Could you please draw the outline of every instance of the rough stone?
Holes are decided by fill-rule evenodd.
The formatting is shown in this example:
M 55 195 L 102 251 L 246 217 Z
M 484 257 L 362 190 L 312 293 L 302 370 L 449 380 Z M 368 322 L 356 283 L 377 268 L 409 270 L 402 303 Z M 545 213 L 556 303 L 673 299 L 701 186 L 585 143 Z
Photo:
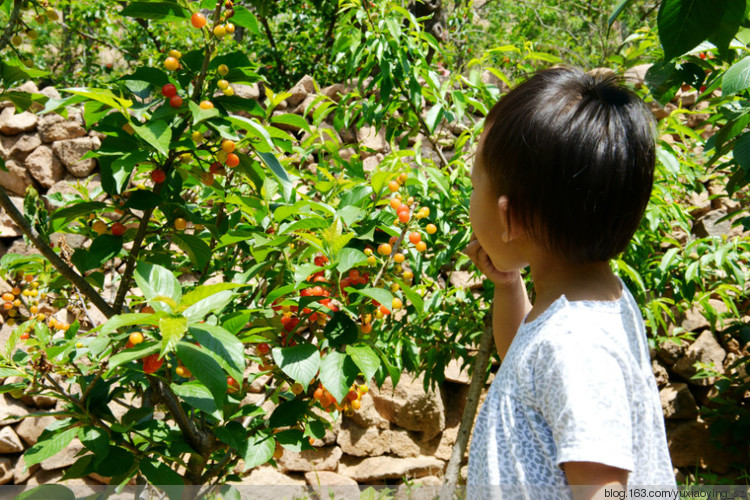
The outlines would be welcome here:
M 421 431 L 423 440 L 429 440 L 441 432 L 445 427 L 445 411 L 439 388 L 435 391 L 425 392 L 423 386 L 423 375 L 416 379 L 411 378 L 408 374 L 404 374 L 395 388 L 388 377 L 380 389 L 374 388 L 371 391 L 376 410 L 386 419 L 398 426 L 408 430 Z
M 34 81 L 30 80 L 25 82 L 21 85 L 13 89 L 14 90 L 19 92 L 34 93 L 39 93 L 38 87 Z
M 8 172 L 0 170 L 0 186 L 1 186 L 11 193 L 21 196 L 24 196 L 27 188 L 32 185 L 32 179 L 28 171 L 17 162 L 13 160 L 10 160 L 5 162 Z
M 363 157 L 370 156 L 376 153 L 387 153 L 387 143 L 385 139 L 385 135 L 384 130 L 378 130 L 372 126 L 364 126 L 358 129 L 356 134 Z M 368 150 L 375 151 L 370 153 Z
M 41 395 L 32 395 L 24 394 L 21 399 L 25 404 L 41 409 L 46 409 L 55 407 L 57 403 L 58 399 L 49 396 Z
M 315 91 L 315 86 L 313 78 L 308 75 L 306 75 L 289 91 L 292 95 L 286 100 L 290 106 L 296 106 L 306 98 L 307 96 Z
M 390 425 L 389 421 L 383 418 L 375 408 L 374 402 L 372 396 L 368 393 L 362 396 L 360 401 L 361 405 L 359 410 L 358 410 L 351 416 L 346 418 L 362 428 L 374 427 L 382 430 L 389 429 Z
M 82 125 L 76 120 L 69 120 L 57 114 L 46 114 L 39 120 L 38 129 L 42 141 L 46 143 L 52 143 L 56 141 L 67 140 L 87 136 L 86 131 Z
M 422 451 L 422 446 L 420 446 L 420 437 L 416 432 L 403 429 L 394 428 L 387 432 L 389 437 L 390 449 L 390 453 L 399 457 L 417 457 L 423 454 Z
M 680 422 L 673 426 L 667 426 L 667 439 L 673 466 L 695 468 L 697 464 L 701 468 L 707 468 L 716 473 L 725 473 L 729 471 L 731 462 L 736 458 L 729 450 L 712 440 L 708 423 L 699 419 L 694 421 Z
M 78 177 L 85 177 L 92 173 L 96 165 L 94 158 L 81 159 L 87 152 L 98 149 L 100 143 L 98 139 L 90 137 L 81 137 L 79 138 L 53 142 L 52 147 L 53 151 L 73 176 Z
M 652 65 L 651 63 L 634 66 L 625 71 L 623 76 L 625 81 L 632 84 L 637 88 L 642 87 L 645 81 L 646 74 L 648 70 Z
M 364 159 L 363 164 L 363 170 L 368 173 L 375 172 L 377 169 L 379 164 L 383 161 L 384 157 L 381 153 L 376 154 L 378 155 L 370 156 Z
M 61 96 L 57 89 L 51 86 L 49 86 L 40 90 L 39 93 L 46 96 L 51 99 L 57 100 L 61 100 Z
M 26 418 L 17 426 L 15 430 L 18 435 L 27 445 L 31 446 L 37 443 L 39 437 L 46 428 L 55 422 L 55 418 L 50 416 L 45 416 L 41 417 L 30 417 Z
M 20 456 L 15 459 L 14 472 L 14 484 L 22 484 L 37 471 L 41 468 L 39 464 L 35 464 L 28 468 L 26 466 L 23 456 Z
M 38 117 L 33 113 L 26 111 L 16 114 L 15 109 L 11 107 L 3 109 L 0 113 L 0 133 L 7 136 L 12 136 L 33 130 L 36 126 L 38 122 Z
M 315 108 L 310 109 L 310 107 L 316 99 L 316 95 L 307 95 L 303 101 L 294 109 L 292 113 L 299 115 L 310 116 L 319 105 L 320 104 L 316 104 Z
M 509 90 L 509 86 L 487 68 L 481 73 L 481 80 L 484 84 L 488 85 L 492 85 L 498 88 L 502 94 Z
M 665 362 L 668 366 L 672 366 L 686 351 L 688 347 L 687 343 L 681 339 L 677 338 L 671 338 L 660 345 L 657 354 L 658 358 Z
M 704 386 L 714 384 L 716 377 L 696 379 L 691 378 L 698 372 L 694 366 L 697 362 L 712 365 L 718 373 L 724 373 L 723 362 L 726 356 L 726 352 L 721 348 L 714 335 L 711 331 L 706 330 L 699 336 L 693 344 L 689 347 L 684 356 L 677 360 L 672 368 L 673 372 L 685 378 L 692 385 Z
M 11 245 L 6 252 L 21 255 L 26 255 L 39 254 L 40 252 L 32 245 L 26 244 L 23 239 L 16 239 Z
M 692 233 L 699 237 L 720 236 L 728 234 L 731 230 L 731 220 L 725 220 L 721 221 L 721 219 L 727 216 L 727 212 L 721 208 L 717 210 L 712 210 L 695 222 L 692 229 Z
M 483 287 L 484 280 L 475 273 L 464 271 L 454 271 L 449 274 L 449 281 L 452 286 L 456 288 L 474 289 Z
M 352 479 L 337 473 L 329 471 L 311 471 L 304 474 L 307 484 L 314 486 L 319 486 L 323 485 L 328 486 L 358 486 L 357 482 Z M 324 490 L 318 495 L 321 498 L 329 498 L 329 497 Z M 335 498 L 339 498 L 337 495 Z
M 84 448 L 82 444 L 76 437 L 59 453 L 42 462 L 41 466 L 43 470 L 53 470 L 68 467 L 76 462 L 78 453 Z
M 14 476 L 13 471 L 13 466 L 11 458 L 7 457 L 0 457 L 0 485 L 9 483 L 12 481 Z
M 246 99 L 252 99 L 256 100 L 260 98 L 260 89 L 258 84 L 247 85 L 245 84 L 233 84 L 231 85 L 234 90 L 234 95 L 241 98 Z
M 652 362 L 652 370 L 654 374 L 658 387 L 661 387 L 669 383 L 669 375 L 666 367 L 659 360 L 653 359 Z
M 18 237 L 23 235 L 22 231 L 14 223 L 4 209 L 0 209 L 0 238 L 13 237 Z M 9 197 L 17 209 L 22 213 L 24 212 L 23 204 L 24 200 L 22 197 L 10 196 Z
M 21 162 L 36 148 L 42 144 L 38 134 L 34 133 L 27 133 L 19 136 L 11 137 L 0 136 L 0 157 L 6 160 L 12 159 Z
M 337 469 L 338 463 L 343 453 L 339 446 L 330 447 L 316 448 L 312 450 L 306 450 L 296 453 L 286 450 L 278 461 L 279 468 L 282 472 L 295 471 L 308 472 L 317 470 L 334 471 Z
M 45 188 L 50 188 L 63 177 L 65 170 L 61 162 L 49 147 L 45 146 L 40 146 L 33 151 L 25 160 L 25 164 L 30 174 Z
M 359 457 L 378 456 L 389 452 L 390 448 L 390 434 L 388 430 L 382 430 L 375 427 L 362 428 L 348 421 L 344 421 L 341 425 L 340 429 L 336 437 L 336 442 L 345 454 Z
M 361 483 L 367 483 L 391 479 L 414 478 L 443 473 L 444 462 L 433 457 L 422 456 L 414 458 L 383 457 L 366 458 L 354 467 L 346 467 L 342 473 L 347 476 Z
M 664 417 L 668 419 L 685 419 L 697 417 L 699 409 L 697 404 L 687 385 L 683 383 L 676 383 L 665 386 L 660 392 L 660 396 Z
M 18 453 L 24 450 L 23 444 L 18 436 L 11 426 L 7 426 L 0 428 L 0 454 Z
M 453 449 L 456 442 L 459 429 L 458 425 L 445 428 L 439 439 L 438 446 L 432 456 L 441 460 L 448 461 L 452 455 Z M 468 459 L 469 450 L 467 446 L 464 456 Z
M 14 399 L 6 393 L 0 399 L 0 426 L 3 426 L 15 423 L 19 420 L 19 417 L 23 417 L 29 413 L 28 407 L 21 402 Z M 18 434 L 18 429 L 15 430 Z
M 85 190 L 97 201 L 102 201 L 106 198 L 106 194 L 101 189 L 101 178 L 99 174 L 92 175 L 84 179 L 80 179 L 69 175 L 67 178 L 56 183 L 48 189 L 45 198 L 46 203 L 50 209 L 54 209 L 59 208 L 62 204 L 57 202 L 53 196 L 58 194 L 65 200 L 80 198 L 82 194 L 77 190 L 77 186 L 81 189 Z
M 298 479 L 288 474 L 286 475 L 279 472 L 272 466 L 265 465 L 253 469 L 251 473 L 243 479 L 241 484 L 246 485 L 263 485 L 286 486 L 304 486 L 307 482 L 303 479 Z M 275 496 L 269 497 L 278 499 L 280 496 Z
M 343 95 L 347 92 L 346 86 L 340 83 L 334 84 L 324 88 L 321 91 L 322 94 L 330 98 L 334 101 L 338 103 L 341 99 Z

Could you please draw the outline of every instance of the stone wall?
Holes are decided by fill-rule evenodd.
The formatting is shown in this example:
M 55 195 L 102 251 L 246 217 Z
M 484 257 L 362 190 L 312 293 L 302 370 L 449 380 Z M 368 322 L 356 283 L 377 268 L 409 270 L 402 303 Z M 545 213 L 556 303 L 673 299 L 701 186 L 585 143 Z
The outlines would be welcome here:
M 324 438 L 315 443 L 316 450 L 297 455 L 287 451 L 279 461 L 278 471 L 267 465 L 248 472 L 242 479 L 244 484 L 392 484 L 411 477 L 424 484 L 439 484 L 457 434 L 468 386 L 468 376 L 451 364 L 444 383 L 436 392 L 424 393 L 421 379 L 414 380 L 405 373 L 395 391 L 387 382 L 380 390 L 374 387 L 363 397 L 361 409 L 352 417 L 343 417 Z M 695 342 L 670 342 L 652 351 L 653 369 L 659 385 L 673 463 L 684 473 L 707 468 L 720 474 L 731 474 L 733 461 L 747 466 L 747 456 L 735 456 L 711 439 L 708 424 L 701 416 L 701 407 L 711 407 L 710 399 L 715 393 L 712 380 L 693 380 L 695 362 L 711 363 L 721 372 L 728 372 L 739 357 L 750 355 L 749 345 L 711 326 L 697 306 L 674 323 L 695 334 Z M 0 153 L 10 172 L 0 172 L 0 182 L 20 208 L 24 191 L 31 184 L 43 195 L 73 192 L 77 183 L 98 185 L 95 160 L 80 160 L 85 153 L 98 148 L 100 138 L 93 132 L 87 133 L 80 110 L 70 109 L 68 119 L 55 115 L 39 116 L 33 112 L 17 113 L 6 103 L 0 103 Z M 35 443 L 42 430 L 54 419 L 50 416 L 21 418 L 29 413 L 53 410 L 57 402 L 48 398 L 32 398 L 11 392 L 0 396 L 0 484 L 39 484 L 59 481 L 81 446 L 76 440 L 67 450 L 27 472 L 22 469 L 21 452 Z M 335 130 L 330 121 L 322 124 L 325 140 L 334 142 L 345 160 L 359 154 L 367 171 L 373 171 L 389 151 L 383 131 L 368 127 L 357 130 Z M 722 197 L 710 199 L 708 193 L 694 200 L 696 221 L 692 230 L 694 235 L 740 234 L 718 219 L 737 208 L 739 202 Z M 306 77 L 291 90 L 292 95 L 277 108 L 276 114 L 292 112 L 302 115 L 315 100 L 316 88 L 311 78 Z M 6 214 L 0 214 L 0 254 L 35 252 L 26 246 Z M 446 128 L 440 138 L 448 158 L 452 156 L 451 148 L 464 126 L 459 124 Z M 468 273 L 454 273 L 444 278 L 456 286 L 481 287 L 481 283 L 469 280 Z M 236 96 L 261 100 L 262 92 L 255 86 L 236 85 Z M 341 84 L 318 91 L 334 99 L 346 89 Z M 247 402 L 259 401 L 263 379 L 255 382 Z M 421 136 L 422 157 L 437 159 L 437 155 Z M 280 125 L 304 142 L 306 135 L 292 125 Z M 637 84 L 646 70 L 636 67 L 628 77 Z M 691 106 L 689 94 L 681 93 L 675 105 Z M 3 323 L 0 329 L 0 343 L 7 339 L 11 328 Z M 96 484 L 101 478 L 92 477 L 72 482 L 76 484 Z M 700 127 L 699 115 L 690 115 L 690 127 Z M 662 117 L 668 110 L 654 105 L 655 116 Z M 501 86 L 490 73 L 484 73 L 485 81 Z M 711 303 L 720 313 L 727 311 L 720 301 Z M 46 88 L 41 92 L 57 98 L 56 90 Z M 20 90 L 37 91 L 34 85 L 28 82 Z M 125 410 L 113 404 L 114 415 L 121 415 Z M 303 167 L 313 169 L 317 165 L 306 159 Z M 67 236 L 69 246 L 75 246 L 75 237 Z M 684 241 L 690 235 L 677 235 Z

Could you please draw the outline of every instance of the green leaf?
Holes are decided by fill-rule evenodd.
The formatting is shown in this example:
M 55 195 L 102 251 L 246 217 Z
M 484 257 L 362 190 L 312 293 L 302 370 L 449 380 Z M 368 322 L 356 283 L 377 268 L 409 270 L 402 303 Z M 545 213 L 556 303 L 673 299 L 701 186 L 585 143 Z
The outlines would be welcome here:
M 84 446 L 98 456 L 105 456 L 109 450 L 109 437 L 107 433 L 101 429 L 94 427 L 79 427 L 78 437 Z
M 350 356 L 337 351 L 330 351 L 321 361 L 320 373 L 319 377 L 320 381 L 336 400 L 341 403 L 359 373 L 359 369 Z
M 229 421 L 225 427 L 218 427 L 213 431 L 218 439 L 233 448 L 240 456 L 244 455 L 247 449 L 247 431 L 241 423 L 234 421 Z
M 750 172 L 750 132 L 746 132 L 738 138 L 734 146 L 733 154 L 736 162 L 746 172 Z
M 282 403 L 274 410 L 269 419 L 269 425 L 273 428 L 292 426 L 302 419 L 308 410 L 308 405 L 307 401 L 300 399 L 293 399 Z
M 275 434 L 275 437 L 278 443 L 286 449 L 296 453 L 298 453 L 306 449 L 311 449 L 311 447 L 303 432 L 298 429 L 288 429 Z
M 163 357 L 166 353 L 171 352 L 187 331 L 188 325 L 188 319 L 183 316 L 165 316 L 160 319 L 159 323 L 159 327 L 162 337 L 162 343 L 160 357 Z
M 613 12 L 608 19 L 608 26 L 610 28 L 617 18 L 628 6 L 633 0 L 622 0 L 617 6 Z
M 372 379 L 380 366 L 380 360 L 376 353 L 367 345 L 362 345 L 358 346 L 348 345 L 346 349 L 347 354 L 351 356 L 351 358 L 363 374 L 366 382 Z
M 714 0 L 710 3 L 703 0 L 663 0 L 658 11 L 657 20 L 659 37 L 664 50 L 664 60 L 671 60 L 689 51 L 708 38 L 717 31 L 721 24 L 722 15 L 730 0 Z
M 139 470 L 145 477 L 149 484 L 157 485 L 160 491 L 166 493 L 170 500 L 181 500 L 184 487 L 184 482 L 181 476 L 174 471 L 168 466 L 165 463 L 147 458 L 140 460 L 139 466 Z
M 175 233 L 173 236 L 173 240 L 187 255 L 193 265 L 199 269 L 203 270 L 211 257 L 211 250 L 207 243 L 197 236 L 191 234 L 181 233 Z
M 193 375 L 199 381 L 207 387 L 213 396 L 217 408 L 222 408 L 225 400 L 227 388 L 227 377 L 219 364 L 210 354 L 199 347 L 187 342 L 179 342 L 177 345 L 177 356 Z
M 116 236 L 108 234 L 102 234 L 93 240 L 86 256 L 86 262 L 88 270 L 99 268 L 105 263 L 117 256 L 122 249 L 124 239 L 120 236 Z
M 266 153 L 258 151 L 257 153 L 263 162 L 271 171 L 274 176 L 281 186 L 284 195 L 284 199 L 288 201 L 291 197 L 292 183 L 287 172 L 273 153 Z
M 159 344 L 156 342 L 144 342 L 131 348 L 126 349 L 111 357 L 108 364 L 108 374 L 111 374 L 115 368 L 121 365 L 132 361 L 141 359 L 152 354 L 159 352 Z
M 314 378 L 320 366 L 320 355 L 317 347 L 311 344 L 300 344 L 293 346 L 280 348 L 278 347 L 273 348 L 272 355 L 274 360 L 281 370 L 295 381 L 303 385 L 305 389 Z
M 74 427 L 61 431 L 56 431 L 48 438 L 44 438 L 26 450 L 24 454 L 24 459 L 27 467 L 40 463 L 55 455 L 64 449 L 69 445 L 73 438 L 77 436 L 78 432 L 78 427 Z
M 289 125 L 308 132 L 311 133 L 310 125 L 308 123 L 305 119 L 298 115 L 289 113 L 279 115 L 271 117 L 271 123 Z
M 333 315 L 324 328 L 324 336 L 328 339 L 331 346 L 337 346 L 354 342 L 357 340 L 359 332 L 357 325 L 344 311 L 336 311 Z
M 200 382 L 196 380 L 180 384 L 174 383 L 170 386 L 176 395 L 183 401 L 190 406 L 206 413 L 221 421 L 221 414 L 218 409 L 214 398 L 209 390 Z
M 238 381 L 242 380 L 245 367 L 244 347 L 241 341 L 233 334 L 218 325 L 202 324 L 192 325 L 189 329 L 190 333 L 201 345 L 217 362 L 231 376 Z
M 237 25 L 246 28 L 249 32 L 256 36 L 260 36 L 261 32 L 259 23 L 255 15 L 250 11 L 244 7 L 237 4 L 234 8 L 235 14 L 231 20 Z
M 135 281 L 147 300 L 151 300 L 154 297 L 161 295 L 172 298 L 175 302 L 180 303 L 182 297 L 182 293 L 180 283 L 171 271 L 161 266 L 141 261 L 137 263 L 134 275 Z
M 415 291 L 409 285 L 404 282 L 400 280 L 395 280 L 399 285 L 401 289 L 408 301 L 412 303 L 418 315 L 421 316 L 424 312 L 424 302 L 421 296 Z
M 227 290 L 232 290 L 238 288 L 249 286 L 235 283 L 216 283 L 209 285 L 201 285 L 192 290 L 188 293 L 184 295 L 180 305 L 183 306 L 190 306 L 217 293 Z
M 377 288 L 370 287 L 359 290 L 351 288 L 347 290 L 353 293 L 355 292 L 370 298 L 376 301 L 387 308 L 388 310 L 392 309 L 393 294 L 388 290 L 383 288 Z
M 425 121 L 428 127 L 430 134 L 434 133 L 443 116 L 443 109 L 442 105 L 434 105 L 429 111 L 425 117 Z
M 722 80 L 722 93 L 725 95 L 730 95 L 738 93 L 750 88 L 750 56 L 748 56 L 733 65 L 724 73 Z
M 743 20 L 745 16 L 745 12 L 747 0 L 726 0 L 726 5 L 722 10 L 722 15 L 718 26 L 715 32 L 707 38 L 718 48 L 720 56 L 726 60 L 731 60 L 732 57 L 729 52 L 729 48 L 730 44 L 737 34 Z
M 161 120 L 153 122 L 148 122 L 144 125 L 132 125 L 136 134 L 162 154 L 167 156 L 169 152 L 169 148 L 172 137 L 172 131 L 167 122 Z
M 336 267 L 339 272 L 344 273 L 352 268 L 366 263 L 368 257 L 360 250 L 353 248 L 344 248 L 334 257 L 338 262 Z
M 21 371 L 16 369 L 4 366 L 0 366 L 0 377 L 21 376 L 25 375 Z
M 60 484 L 43 484 L 29 490 L 26 490 L 14 497 L 14 500 L 48 500 L 52 499 L 57 500 L 76 500 L 76 494 L 67 486 Z
M 63 92 L 67 92 L 100 102 L 115 109 L 128 108 L 132 106 L 132 101 L 118 97 L 111 91 L 107 89 L 83 88 L 78 87 L 74 88 L 70 88 L 62 89 Z
M 104 202 L 87 202 L 77 203 L 71 206 L 55 211 L 50 218 L 52 220 L 63 219 L 65 226 L 69 222 L 77 218 L 88 215 L 107 206 Z
M 393 176 L 393 174 L 386 172 L 376 172 L 372 177 L 370 182 L 373 190 L 378 195 L 385 186 Z
M 159 315 L 146 313 L 127 313 L 111 317 L 106 323 L 105 323 L 98 328 L 102 334 L 108 334 L 113 332 L 124 326 L 128 326 L 144 324 L 158 325 Z
M 206 120 L 220 116 L 220 111 L 215 108 L 204 109 L 191 100 L 187 102 L 193 118 L 192 124 L 194 126 Z
M 137 190 L 129 196 L 125 205 L 125 208 L 131 208 L 137 210 L 149 210 L 154 208 L 162 202 L 162 197 L 154 192 L 149 190 Z
M 271 459 L 275 450 L 275 441 L 271 436 L 258 433 L 248 439 L 247 448 L 244 458 L 244 464 L 245 470 L 254 468 L 267 462 Z
M 120 12 L 120 16 L 144 19 L 178 21 L 182 21 L 190 17 L 190 12 L 173 2 L 131 2 Z M 154 484 L 162 484 L 160 483 L 151 483 Z

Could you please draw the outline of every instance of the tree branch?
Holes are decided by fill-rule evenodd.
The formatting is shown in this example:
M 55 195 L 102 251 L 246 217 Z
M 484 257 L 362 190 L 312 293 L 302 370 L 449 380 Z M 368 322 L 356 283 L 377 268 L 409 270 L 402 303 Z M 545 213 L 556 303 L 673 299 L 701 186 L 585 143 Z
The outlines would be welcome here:
M 144 213 L 141 219 L 126 266 L 116 297 L 113 308 L 117 315 L 121 312 L 128 289 L 134 272 L 137 259 L 142 247 L 143 241 L 146 235 L 148 224 L 153 213 L 154 209 L 148 209 Z M 210 41 L 206 47 L 204 59 L 201 72 L 195 82 L 193 94 L 191 98 L 195 102 L 201 97 L 205 80 L 215 41 Z M 186 119 L 177 129 L 173 137 L 173 141 L 177 141 L 182 135 L 190 122 Z M 176 156 L 173 151 L 165 163 L 163 169 L 167 176 Z M 213 15 L 213 25 L 219 21 L 221 10 L 223 6 L 223 2 L 218 2 Z M 163 184 L 158 184 L 154 191 L 158 195 L 161 191 Z
M 13 9 L 7 24 L 0 39 L 0 52 L 6 47 L 12 36 L 17 23 L 20 16 L 23 4 L 25 0 L 14 0 L 13 5 Z
M 108 318 L 115 314 L 114 310 L 107 304 L 99 293 L 80 275 L 65 263 L 40 237 L 38 233 L 18 210 L 6 193 L 4 188 L 0 187 L 0 204 L 13 221 L 31 241 L 36 249 L 53 265 L 58 272 L 69 281 L 87 298 Z
M 445 474 L 443 483 L 446 487 L 441 495 L 442 500 L 453 498 L 453 493 L 458 481 L 460 466 L 466 450 L 473 425 L 482 389 L 484 385 L 487 368 L 493 343 L 493 332 L 490 320 L 485 327 L 480 341 L 480 345 L 476 356 L 468 395 L 457 437 Z

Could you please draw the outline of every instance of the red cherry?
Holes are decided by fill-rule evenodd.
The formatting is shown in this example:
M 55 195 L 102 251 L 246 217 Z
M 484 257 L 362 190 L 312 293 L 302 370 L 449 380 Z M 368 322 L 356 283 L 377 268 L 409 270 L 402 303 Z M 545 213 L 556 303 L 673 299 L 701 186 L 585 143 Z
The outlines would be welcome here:
M 170 97 L 169 102 L 170 106 L 174 108 L 178 108 L 182 106 L 183 104 L 183 98 L 177 95 Z
M 121 236 L 125 233 L 126 229 L 126 228 L 123 224 L 119 222 L 115 222 L 111 227 L 111 231 L 114 236 Z
M 166 175 L 164 171 L 156 169 L 158 170 L 155 170 L 151 171 L 150 175 L 152 180 L 155 184 L 159 184 L 164 182 L 166 179 Z
M 163 86 L 161 91 L 164 97 L 169 98 L 176 96 L 177 92 L 177 90 L 176 86 L 170 83 Z
M 270 346 L 266 343 L 261 343 L 257 346 L 259 352 L 264 355 L 269 353 L 270 351 Z

